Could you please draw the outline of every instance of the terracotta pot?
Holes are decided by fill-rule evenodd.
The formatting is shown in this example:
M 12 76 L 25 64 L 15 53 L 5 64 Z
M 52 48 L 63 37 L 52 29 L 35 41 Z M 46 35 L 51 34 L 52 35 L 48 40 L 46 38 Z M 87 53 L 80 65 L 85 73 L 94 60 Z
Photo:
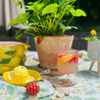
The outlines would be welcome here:
M 88 55 L 89 59 L 96 61 L 100 61 L 100 42 L 98 41 L 88 41 L 88 48 L 87 46 Z
M 57 70 L 57 75 L 62 75 L 60 74 L 62 73 L 59 74 L 57 68 L 57 57 L 58 49 L 62 49 L 63 50 L 67 49 L 71 49 L 72 44 L 74 36 L 73 35 L 71 36 L 64 35 L 66 36 L 46 36 L 42 37 L 44 38 L 42 42 L 38 45 L 37 42 L 37 38 L 36 37 L 34 38 L 37 52 L 39 57 L 40 65 L 41 68 L 40 69 L 42 68 L 45 69 L 49 68 L 53 70 Z M 56 75 L 56 73 L 53 74 L 51 71 L 52 74 L 50 75 Z

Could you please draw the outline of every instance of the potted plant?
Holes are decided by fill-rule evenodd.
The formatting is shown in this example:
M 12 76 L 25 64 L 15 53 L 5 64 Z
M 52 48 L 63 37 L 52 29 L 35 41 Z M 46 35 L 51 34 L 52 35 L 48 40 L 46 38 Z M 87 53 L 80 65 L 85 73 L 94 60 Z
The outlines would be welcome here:
M 26 12 L 23 12 L 21 8 L 22 8 L 22 3 L 17 0 L 13 0 L 20 10 L 21 12 L 21 14 L 16 18 L 11 21 L 8 26 L 13 25 L 13 26 L 16 25 L 21 24 L 26 27 L 25 28 L 25 29 L 20 30 L 15 34 L 15 38 L 18 40 L 22 38 L 23 33 L 29 34 L 33 36 L 35 41 L 36 47 L 38 53 L 41 69 L 40 67 L 41 71 L 43 69 L 49 68 L 52 69 L 51 74 L 52 75 L 57 75 L 59 74 L 57 70 L 57 52 L 59 48 L 64 49 L 70 49 L 73 41 L 74 36 L 72 36 L 64 35 L 65 31 L 73 28 L 77 29 L 77 27 L 73 26 L 69 26 L 70 23 L 74 17 L 86 16 L 86 14 L 83 10 L 79 9 L 75 10 L 73 5 L 76 0 L 39 0 L 35 2 L 29 2 L 26 6 Z M 71 14 L 72 17 L 71 18 L 69 21 L 67 19 L 65 20 L 62 18 L 67 14 Z M 64 24 L 64 21 L 67 21 L 67 25 Z M 31 30 L 34 30 L 34 33 L 30 33 Z
M 85 37 L 84 39 L 88 41 L 87 52 L 88 50 L 88 56 L 91 60 L 96 61 L 100 61 L 100 55 L 99 57 L 100 53 L 100 48 L 99 44 L 100 46 L 100 41 L 98 37 L 97 38 L 97 34 L 96 29 L 95 31 L 94 29 L 90 31 L 91 35 L 91 37 Z

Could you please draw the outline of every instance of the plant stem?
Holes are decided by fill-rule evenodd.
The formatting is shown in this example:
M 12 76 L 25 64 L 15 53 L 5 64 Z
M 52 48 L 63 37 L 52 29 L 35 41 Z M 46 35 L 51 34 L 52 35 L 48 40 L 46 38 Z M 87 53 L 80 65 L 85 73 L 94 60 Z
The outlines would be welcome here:
M 67 25 L 68 27 L 69 25 L 74 17 L 75 16 L 72 16 Z
M 16 0 L 13 0 L 13 1 L 16 5 L 16 7 L 17 5 L 21 13 L 23 13 L 18 3 L 19 3 L 19 0 L 16 2 Z
M 75 2 L 77 0 L 74 0 L 71 5 L 72 6 Z
M 92 36 L 92 42 L 93 40 L 93 34 Z
M 37 12 L 36 13 L 39 20 L 40 20 L 40 18 Z
M 33 33 L 29 33 L 25 32 L 25 33 L 31 35 L 35 35 Z
M 18 6 L 18 7 L 21 13 L 23 13 L 19 5 Z

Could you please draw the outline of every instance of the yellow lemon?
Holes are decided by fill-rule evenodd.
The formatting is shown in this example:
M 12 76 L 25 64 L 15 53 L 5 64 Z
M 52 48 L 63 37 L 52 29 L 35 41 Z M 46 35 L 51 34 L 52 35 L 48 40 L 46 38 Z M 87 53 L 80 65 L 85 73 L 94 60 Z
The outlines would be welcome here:
M 14 53 L 14 50 L 13 49 L 9 47 L 4 47 L 6 48 L 2 48 L 0 51 L 0 57 L 5 58 L 11 58 L 13 55 L 4 54 L 8 51 L 13 51 Z
M 15 67 L 19 65 L 20 65 L 21 59 L 18 57 L 13 57 L 8 64 L 5 64 L 10 67 Z
M 23 45 L 18 45 L 16 51 L 16 55 L 21 56 L 19 57 L 23 57 L 25 54 L 26 49 L 25 48 Z
M 0 67 L 0 74 L 2 74 L 7 71 L 10 71 L 12 69 L 6 66 L 7 65 L 3 65 L 1 66 Z
M 22 81 L 26 80 L 28 77 L 28 70 L 23 66 L 18 66 L 14 68 L 13 75 L 12 76 L 13 80 Z
M 28 46 L 29 48 L 30 46 L 30 45 L 25 43 L 21 43 L 20 45 L 23 45 L 27 51 Z
M 14 73 L 13 71 L 14 75 L 28 75 L 28 71 L 27 68 L 26 68 L 23 66 L 18 66 L 14 68 Z

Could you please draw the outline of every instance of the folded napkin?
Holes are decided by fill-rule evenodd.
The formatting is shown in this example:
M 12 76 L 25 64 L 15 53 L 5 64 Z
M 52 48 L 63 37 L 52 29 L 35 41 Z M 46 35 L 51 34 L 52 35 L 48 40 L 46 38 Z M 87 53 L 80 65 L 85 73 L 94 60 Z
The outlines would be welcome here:
M 25 87 L 15 86 L 4 81 L 0 80 L 0 100 L 28 100 L 28 93 L 26 92 L 26 88 Z M 52 98 L 56 98 L 57 93 L 58 92 L 54 90 L 52 86 L 51 87 L 49 82 L 45 80 L 44 82 L 39 82 L 40 86 L 40 90 L 38 94 L 37 93 L 39 99 L 37 100 L 50 100 Z

